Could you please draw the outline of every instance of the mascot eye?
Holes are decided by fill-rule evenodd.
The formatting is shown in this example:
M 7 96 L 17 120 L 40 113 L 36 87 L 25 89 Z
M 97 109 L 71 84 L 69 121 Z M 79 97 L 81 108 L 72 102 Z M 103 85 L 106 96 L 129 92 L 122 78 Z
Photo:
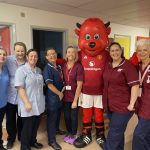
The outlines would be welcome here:
M 90 34 L 86 34 L 85 37 L 86 40 L 89 40 L 91 38 Z
M 99 37 L 99 34 L 95 34 L 94 37 L 94 39 L 99 39 L 100 35 Z

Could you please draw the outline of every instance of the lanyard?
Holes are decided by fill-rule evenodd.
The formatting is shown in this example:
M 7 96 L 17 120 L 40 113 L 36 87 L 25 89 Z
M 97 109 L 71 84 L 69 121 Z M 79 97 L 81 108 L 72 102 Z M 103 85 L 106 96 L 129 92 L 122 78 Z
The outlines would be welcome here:
M 69 69 L 68 69 L 66 65 L 67 70 L 66 68 L 66 71 L 67 81 L 68 85 L 70 80 L 70 75 L 73 67 Z
M 150 67 L 150 66 L 149 64 L 145 71 L 143 75 L 144 76 L 141 76 L 141 72 L 139 70 L 139 74 L 140 86 L 141 86 L 145 77 L 146 74 Z
M 56 68 L 53 64 L 49 63 L 48 64 L 49 66 L 53 68 L 56 72 L 58 72 L 60 78 L 63 82 L 63 76 L 62 72 L 61 67 L 56 66 Z M 58 70 L 58 68 L 59 68 L 59 69 Z

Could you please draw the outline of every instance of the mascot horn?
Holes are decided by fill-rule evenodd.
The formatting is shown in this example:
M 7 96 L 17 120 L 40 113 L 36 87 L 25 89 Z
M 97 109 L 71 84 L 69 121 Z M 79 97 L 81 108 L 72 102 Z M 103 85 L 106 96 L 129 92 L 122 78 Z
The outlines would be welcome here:
M 98 18 L 88 18 L 81 24 L 77 23 L 77 29 L 75 29 L 75 32 L 78 36 L 78 43 L 80 50 L 80 56 L 79 56 L 82 64 L 84 68 L 84 81 L 83 85 L 82 92 L 79 99 L 79 106 L 81 106 L 82 110 L 82 118 L 83 126 L 82 135 L 77 138 L 74 143 L 74 146 L 78 148 L 82 148 L 88 145 L 92 140 L 91 132 L 92 128 L 92 121 L 94 117 L 94 119 L 96 131 L 96 140 L 99 146 L 103 148 L 104 143 L 105 139 L 104 132 L 104 124 L 103 113 L 102 96 L 103 84 L 102 75 L 105 64 L 108 60 L 109 59 L 109 55 L 107 51 L 105 50 L 108 43 L 108 35 L 110 34 L 111 28 L 109 27 L 110 23 L 110 22 L 105 23 L 104 25 L 103 21 Z

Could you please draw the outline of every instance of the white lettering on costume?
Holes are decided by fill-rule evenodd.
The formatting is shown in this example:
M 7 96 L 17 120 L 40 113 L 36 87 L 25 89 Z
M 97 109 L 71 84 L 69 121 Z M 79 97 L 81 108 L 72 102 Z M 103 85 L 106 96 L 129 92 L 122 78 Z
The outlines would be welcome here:
M 94 71 L 99 71 L 103 69 L 99 68 L 85 68 L 84 66 L 84 70 L 89 71 L 93 70 Z

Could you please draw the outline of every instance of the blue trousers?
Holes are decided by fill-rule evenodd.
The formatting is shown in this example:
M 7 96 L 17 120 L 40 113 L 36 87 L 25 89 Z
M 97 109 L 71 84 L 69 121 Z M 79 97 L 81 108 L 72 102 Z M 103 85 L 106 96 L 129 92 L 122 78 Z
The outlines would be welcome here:
M 78 122 L 78 108 L 74 108 L 74 109 L 71 108 L 72 102 L 64 102 L 64 113 L 65 121 L 67 132 L 73 135 L 77 134 Z
M 128 122 L 132 116 L 134 114 L 131 112 L 122 113 L 114 112 L 110 112 L 109 110 L 108 115 L 108 117 L 110 121 L 108 136 L 107 135 L 106 141 L 104 146 L 104 150 L 124 150 L 124 133 L 126 129 Z
M 150 119 L 139 118 L 139 120 L 134 132 L 133 137 L 132 150 L 150 150 Z
M 48 142 L 49 144 L 55 142 L 56 140 L 56 131 L 57 121 L 58 117 L 59 109 L 48 109 L 47 112 L 48 113 L 47 120 L 47 124 L 48 138 Z

